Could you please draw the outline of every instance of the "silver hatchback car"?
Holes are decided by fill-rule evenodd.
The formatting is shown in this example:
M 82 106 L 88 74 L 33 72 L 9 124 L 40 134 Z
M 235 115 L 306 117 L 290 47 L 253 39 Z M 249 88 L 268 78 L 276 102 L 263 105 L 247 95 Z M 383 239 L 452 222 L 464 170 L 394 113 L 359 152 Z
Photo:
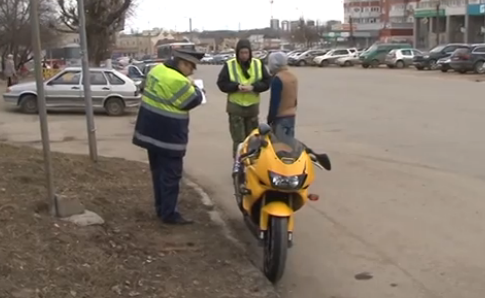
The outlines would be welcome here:
M 402 68 L 410 66 L 413 62 L 413 59 L 415 55 L 420 55 L 422 54 L 419 50 L 407 48 L 408 49 L 396 49 L 392 50 L 386 55 L 385 60 L 385 64 L 386 64 L 388 68 Z
M 119 116 L 124 114 L 126 108 L 130 108 L 139 106 L 141 102 L 141 96 L 139 88 L 135 82 L 121 73 L 113 69 L 103 68 L 90 68 L 90 77 L 93 107 L 98 110 L 104 110 L 109 116 Z M 83 86 L 82 81 L 82 71 L 81 67 L 67 67 L 51 78 L 45 81 L 44 84 L 47 109 L 66 109 L 73 110 L 85 107 Z M 38 113 L 36 81 L 32 82 L 22 83 L 9 87 L 3 96 L 6 103 L 19 108 L 22 112 L 29 113 Z

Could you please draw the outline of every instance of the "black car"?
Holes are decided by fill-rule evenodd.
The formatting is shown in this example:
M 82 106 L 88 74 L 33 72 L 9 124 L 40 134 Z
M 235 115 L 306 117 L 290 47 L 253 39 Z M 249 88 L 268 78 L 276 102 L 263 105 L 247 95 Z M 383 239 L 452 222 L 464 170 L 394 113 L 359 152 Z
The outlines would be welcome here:
M 438 69 L 437 61 L 442 58 L 449 56 L 456 50 L 462 48 L 467 48 L 470 46 L 466 44 L 447 44 L 445 45 L 440 45 L 433 48 L 428 54 L 418 55 L 414 56 L 413 60 L 413 64 L 417 70 L 421 70 L 425 69 L 434 70 Z
M 485 44 L 474 44 L 468 48 L 455 51 L 451 57 L 450 66 L 455 71 L 460 73 L 464 73 L 472 71 L 478 74 L 485 74 Z
M 450 66 L 451 56 L 447 56 L 443 58 L 442 58 L 437 61 L 437 66 L 443 73 L 448 72 L 451 68 Z M 455 50 L 454 54 L 456 52 Z

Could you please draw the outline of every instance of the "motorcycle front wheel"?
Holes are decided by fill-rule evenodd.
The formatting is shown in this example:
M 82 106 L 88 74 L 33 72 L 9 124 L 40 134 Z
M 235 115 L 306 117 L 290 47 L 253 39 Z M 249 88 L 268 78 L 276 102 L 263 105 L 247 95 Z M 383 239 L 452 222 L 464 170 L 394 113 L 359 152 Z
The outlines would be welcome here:
M 266 237 L 264 243 L 264 275 L 273 283 L 277 283 L 283 275 L 285 267 L 288 247 L 288 218 L 284 217 L 275 217 L 271 216 Z

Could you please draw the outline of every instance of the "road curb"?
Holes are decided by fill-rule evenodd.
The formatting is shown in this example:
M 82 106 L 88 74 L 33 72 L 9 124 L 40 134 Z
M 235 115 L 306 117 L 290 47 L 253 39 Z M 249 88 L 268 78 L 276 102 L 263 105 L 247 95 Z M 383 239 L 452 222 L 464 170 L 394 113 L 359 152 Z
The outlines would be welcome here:
M 220 212 L 217 210 L 216 205 L 211 197 L 205 192 L 201 186 L 189 178 L 183 177 L 183 183 L 187 186 L 193 189 L 199 196 L 202 203 L 208 210 L 209 215 L 212 221 L 221 227 L 223 235 L 237 247 L 237 249 L 244 251 L 246 250 L 245 245 L 238 239 L 234 236 L 234 232 L 230 226 L 223 218 Z M 259 290 L 261 297 L 270 298 L 280 298 L 280 296 L 277 292 L 274 286 L 265 278 L 263 274 L 255 265 L 252 261 L 248 259 L 247 261 L 251 272 L 248 273 L 265 280 L 263 281 L 267 286 L 267 291 L 260 289 Z
M 184 177 L 183 181 L 187 186 L 191 188 L 198 194 L 200 199 L 202 203 L 208 210 L 209 215 L 212 221 L 220 226 L 225 237 L 235 244 L 239 249 L 244 249 L 244 245 L 234 235 L 233 231 L 223 218 L 220 212 L 216 209 L 216 205 L 210 196 L 205 192 L 201 186 L 189 178 Z

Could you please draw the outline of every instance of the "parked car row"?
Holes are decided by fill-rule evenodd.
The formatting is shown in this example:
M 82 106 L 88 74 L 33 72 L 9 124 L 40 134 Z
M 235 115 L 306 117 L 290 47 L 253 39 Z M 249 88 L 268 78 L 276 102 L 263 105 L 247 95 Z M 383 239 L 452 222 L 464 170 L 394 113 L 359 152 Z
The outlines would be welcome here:
M 335 49 L 315 49 L 304 51 L 295 51 L 288 53 L 288 64 L 291 66 L 316 66 L 325 67 L 334 64 L 338 64 L 338 60 L 342 58 L 354 58 L 358 56 L 359 50 L 355 48 L 337 48 Z M 341 65 L 349 66 L 351 59 L 346 64 L 345 62 Z
M 368 49 L 346 48 L 324 49 L 309 50 L 304 52 L 299 52 L 289 53 L 288 60 L 288 65 L 299 66 L 314 66 L 327 67 L 333 65 L 337 65 L 343 67 L 348 67 L 356 65 L 360 65 L 364 68 L 374 68 L 384 64 L 388 65 L 391 68 L 399 68 L 406 67 L 412 64 L 413 55 L 420 52 L 412 48 L 411 45 L 407 44 L 392 43 L 390 44 L 375 44 Z
M 402 43 L 377 43 L 366 49 L 349 48 L 317 49 L 286 51 L 288 58 L 288 65 L 293 66 L 312 66 L 327 67 L 333 65 L 348 67 L 359 65 L 364 68 L 374 68 L 384 65 L 392 69 L 406 68 L 412 66 L 418 70 L 439 70 L 443 72 L 454 71 L 460 73 L 473 72 L 479 74 L 485 74 L 485 43 L 475 44 L 453 43 L 438 46 L 426 52 L 413 48 L 410 44 Z M 138 61 L 119 70 L 124 74 L 136 82 L 142 92 L 144 84 L 144 79 L 150 69 L 160 61 Z M 235 52 L 231 51 L 212 55 L 208 54 L 201 60 L 204 64 L 222 64 L 229 59 L 235 56 Z M 253 56 L 267 63 L 268 56 L 274 51 L 254 51 Z
M 427 53 L 414 57 L 413 64 L 417 70 L 440 70 L 443 72 L 447 72 L 450 70 L 463 74 L 469 72 L 473 72 L 477 74 L 485 74 L 485 43 L 475 44 L 457 44 L 453 43 L 451 44 L 439 45 Z
M 223 64 L 228 60 L 236 56 L 234 52 L 225 52 L 227 53 L 211 54 L 205 54 L 205 55 L 201 60 L 202 63 L 205 64 L 214 64 L 218 65 L 219 64 Z
M 485 43 L 475 44 L 452 43 L 448 44 L 440 45 L 427 52 L 414 48 L 410 44 L 402 43 L 377 43 L 366 49 L 346 48 L 324 49 L 313 49 L 305 51 L 297 50 L 288 53 L 288 64 L 291 66 L 312 66 L 327 67 L 333 65 L 337 65 L 341 67 L 348 67 L 359 65 L 364 68 L 375 68 L 384 65 L 392 69 L 397 69 L 406 68 L 411 66 L 420 71 L 425 70 L 440 70 L 443 72 L 453 71 L 461 73 L 473 72 L 479 74 L 485 74 Z

